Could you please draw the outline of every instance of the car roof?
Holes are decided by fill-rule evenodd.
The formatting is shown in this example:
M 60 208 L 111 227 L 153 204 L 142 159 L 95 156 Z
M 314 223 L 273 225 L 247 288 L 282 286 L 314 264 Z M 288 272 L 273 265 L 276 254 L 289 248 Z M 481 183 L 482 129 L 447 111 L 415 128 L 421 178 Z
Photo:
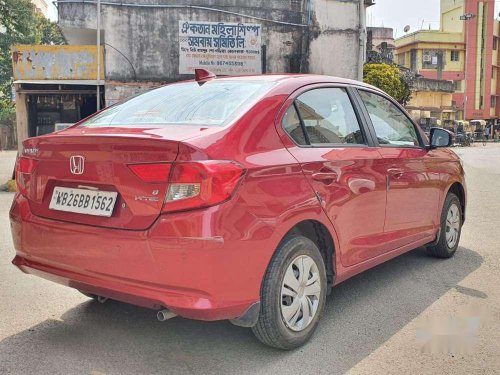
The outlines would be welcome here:
M 360 88 L 366 88 L 378 92 L 383 95 L 387 95 L 385 92 L 376 87 L 360 81 L 333 76 L 313 74 L 281 73 L 270 73 L 272 74 L 248 75 L 237 75 L 233 76 L 219 75 L 206 81 L 210 81 L 250 81 L 276 83 L 275 87 L 268 92 L 271 93 L 276 93 L 276 88 L 279 91 L 295 91 L 295 90 L 305 86 L 317 84 L 336 84 L 350 86 L 354 86 Z M 193 78 L 188 80 L 172 82 L 166 84 L 158 87 L 157 88 L 173 85 L 196 82 Z
M 259 81 L 281 83 L 290 83 L 297 87 L 315 84 L 327 83 L 363 87 L 371 89 L 380 92 L 382 91 L 375 87 L 360 81 L 338 77 L 332 76 L 312 74 L 264 74 L 260 75 L 225 76 L 217 76 L 215 80 L 243 81 Z

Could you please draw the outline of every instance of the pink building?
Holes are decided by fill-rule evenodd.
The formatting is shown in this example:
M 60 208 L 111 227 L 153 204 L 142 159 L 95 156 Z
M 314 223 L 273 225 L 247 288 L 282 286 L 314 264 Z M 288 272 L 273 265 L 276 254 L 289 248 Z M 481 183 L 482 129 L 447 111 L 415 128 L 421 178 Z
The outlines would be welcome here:
M 396 41 L 396 61 L 420 74 L 426 78 L 435 79 L 441 79 L 454 81 L 456 91 L 453 95 L 453 104 L 457 112 L 458 119 L 472 120 L 477 119 L 487 120 L 498 119 L 500 115 L 500 109 L 498 97 L 500 93 L 500 83 L 497 79 L 499 66 L 498 45 L 500 26 L 494 15 L 495 0 L 441 0 L 441 25 L 440 30 L 423 30 L 404 36 Z

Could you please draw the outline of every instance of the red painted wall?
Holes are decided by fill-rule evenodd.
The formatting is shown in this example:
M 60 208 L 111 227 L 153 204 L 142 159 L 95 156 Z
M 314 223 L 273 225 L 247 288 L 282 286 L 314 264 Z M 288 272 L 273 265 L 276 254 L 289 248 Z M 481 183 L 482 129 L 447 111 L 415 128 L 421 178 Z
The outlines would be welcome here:
M 477 16 L 469 21 L 460 21 L 465 23 L 466 31 L 465 42 L 467 53 L 466 68 L 466 72 L 458 71 L 443 71 L 441 79 L 454 81 L 466 79 L 469 84 L 465 84 L 466 92 L 468 99 L 465 114 L 467 120 L 476 119 L 490 119 L 491 99 L 492 59 L 493 47 L 494 10 L 495 0 L 465 0 L 465 13 L 471 13 Z M 485 63 L 483 72 L 484 76 L 484 104 L 482 109 L 475 108 L 476 95 L 476 79 L 478 79 L 476 70 L 477 58 L 477 46 L 479 3 L 488 3 L 488 14 L 485 15 L 486 19 L 486 30 L 484 59 Z M 465 97 L 465 93 L 454 93 L 453 99 L 460 110 L 464 110 Z M 437 70 L 420 70 L 419 72 L 423 77 L 431 79 L 438 79 L 438 74 Z M 500 98 L 496 109 L 497 117 L 500 117 Z M 498 86 L 495 91 L 500 94 L 500 74 L 498 77 Z M 498 66 L 500 66 L 500 56 L 499 58 Z M 465 77 L 467 73 L 467 79 Z
M 477 58 L 477 45 L 478 27 L 478 16 L 466 22 L 466 41 L 467 57 L 466 66 L 467 78 L 466 93 L 468 98 L 466 111 L 465 115 L 467 120 L 474 119 L 490 119 L 492 64 L 493 38 L 494 14 L 494 0 L 466 0 L 466 13 L 479 14 L 479 2 L 488 3 L 488 14 L 485 15 L 486 19 L 485 58 L 484 77 L 484 104 L 483 109 L 476 108 L 475 102 L 476 100 L 476 80 L 479 79 L 476 72 Z
M 443 71 L 442 75 L 442 79 L 445 80 L 450 80 L 454 81 L 459 80 L 464 80 L 465 75 L 463 71 Z M 418 73 L 421 74 L 424 78 L 433 79 L 438 79 L 438 75 L 437 70 L 422 70 Z

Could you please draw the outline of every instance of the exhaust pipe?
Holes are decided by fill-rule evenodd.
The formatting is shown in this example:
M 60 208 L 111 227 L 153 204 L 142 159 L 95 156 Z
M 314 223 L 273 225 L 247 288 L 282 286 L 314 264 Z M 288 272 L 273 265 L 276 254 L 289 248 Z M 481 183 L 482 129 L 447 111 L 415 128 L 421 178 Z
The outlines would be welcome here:
M 176 314 L 171 311 L 167 309 L 165 309 L 157 312 L 157 319 L 161 322 L 171 319 L 177 316 Z
M 102 304 L 106 302 L 108 299 L 107 297 L 99 296 L 97 296 L 97 301 Z

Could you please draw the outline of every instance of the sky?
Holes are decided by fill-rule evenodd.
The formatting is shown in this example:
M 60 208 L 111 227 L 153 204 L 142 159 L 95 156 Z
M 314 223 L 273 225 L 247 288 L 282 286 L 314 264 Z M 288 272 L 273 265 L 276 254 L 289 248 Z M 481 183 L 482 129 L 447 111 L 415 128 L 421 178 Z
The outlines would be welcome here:
M 57 9 L 55 4 L 51 1 L 49 3 L 49 12 L 48 17 L 51 21 L 56 22 L 57 22 L 58 19 L 57 14 Z
M 396 38 L 405 34 L 403 30 L 406 25 L 410 25 L 410 32 L 428 28 L 439 29 L 440 23 L 440 0 L 376 0 L 376 4 L 368 8 L 367 17 L 367 26 L 382 26 L 394 28 Z M 57 11 L 54 5 L 50 2 L 51 7 L 49 16 L 53 21 L 57 21 Z M 495 14 L 499 15 L 500 9 L 500 0 L 497 0 Z
M 367 25 L 377 27 L 382 26 L 394 28 L 397 38 L 405 34 L 403 30 L 406 25 L 410 25 L 410 32 L 429 28 L 429 26 L 433 29 L 439 29 L 440 23 L 440 0 L 376 0 L 376 4 L 368 8 L 367 17 Z M 500 1 L 496 1 L 496 15 L 500 10 Z

